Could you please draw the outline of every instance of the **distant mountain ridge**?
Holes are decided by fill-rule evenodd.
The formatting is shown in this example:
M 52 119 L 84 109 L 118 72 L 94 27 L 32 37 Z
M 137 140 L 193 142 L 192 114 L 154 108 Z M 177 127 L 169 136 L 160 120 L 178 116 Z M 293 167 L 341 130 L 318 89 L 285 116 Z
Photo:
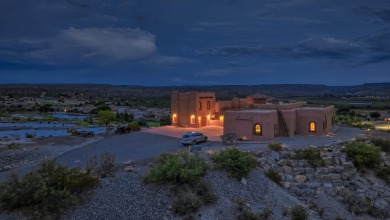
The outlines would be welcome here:
M 323 95 L 344 96 L 390 96 L 390 83 L 368 83 L 366 84 L 351 86 L 331 86 L 312 84 L 272 84 L 250 85 L 228 85 L 206 86 L 144 86 L 122 85 L 98 84 L 0 84 L 0 93 L 3 95 L 8 94 L 38 96 L 45 92 L 47 96 L 55 96 L 59 94 L 67 94 L 82 93 L 89 96 L 100 97 L 169 97 L 172 91 L 188 92 L 191 91 L 206 91 L 215 92 L 218 99 L 229 99 L 233 97 L 244 97 L 259 92 L 268 96 L 277 97 L 306 96 L 319 96 Z

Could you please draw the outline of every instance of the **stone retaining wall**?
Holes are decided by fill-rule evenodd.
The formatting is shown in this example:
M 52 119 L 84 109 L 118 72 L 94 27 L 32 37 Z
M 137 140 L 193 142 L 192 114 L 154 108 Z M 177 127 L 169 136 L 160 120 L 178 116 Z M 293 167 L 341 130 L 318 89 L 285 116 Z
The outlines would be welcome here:
M 350 211 L 356 214 L 374 212 L 374 215 L 385 217 L 390 216 L 390 188 L 385 182 L 377 178 L 371 171 L 364 174 L 358 172 L 354 165 L 343 151 L 347 143 L 339 143 L 332 146 L 322 147 L 311 146 L 311 150 L 319 151 L 322 161 L 316 161 L 319 166 L 313 166 L 311 160 L 299 160 L 295 151 L 285 150 L 279 152 L 275 151 L 267 151 L 255 153 L 261 166 L 266 171 L 272 169 L 278 172 L 282 177 L 284 187 L 295 195 L 304 200 L 308 200 L 323 192 L 348 205 Z M 385 152 L 381 152 L 381 156 L 383 161 L 380 166 L 390 166 L 390 161 L 389 156 Z

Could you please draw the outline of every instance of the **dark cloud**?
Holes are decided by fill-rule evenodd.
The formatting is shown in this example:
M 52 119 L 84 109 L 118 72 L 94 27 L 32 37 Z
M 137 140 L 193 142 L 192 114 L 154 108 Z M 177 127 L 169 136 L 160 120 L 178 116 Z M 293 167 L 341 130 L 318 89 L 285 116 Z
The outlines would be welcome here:
M 355 56 L 353 55 L 362 51 L 360 46 L 356 43 L 350 41 L 337 39 L 333 38 L 310 38 L 303 41 L 299 42 L 296 46 L 291 49 L 293 56 L 302 57 L 306 57 L 310 58 L 319 57 L 331 59 L 347 59 Z
M 0 53 L 10 52 L 11 53 L 21 53 L 30 52 L 34 51 L 39 50 L 49 49 L 51 44 L 47 41 L 36 42 L 32 42 L 20 40 L 0 40 Z
M 197 52 L 201 55 L 228 56 L 240 56 L 244 55 L 249 56 L 279 56 L 299 58 L 314 58 L 318 57 L 332 59 L 345 59 L 353 57 L 357 53 L 361 50 L 360 46 L 356 43 L 349 41 L 345 40 L 341 40 L 333 38 L 311 38 L 301 41 L 294 45 L 286 46 L 271 46 L 263 47 L 231 46 L 215 49 L 209 49 Z
M 355 12 L 363 15 L 370 16 L 375 18 L 379 18 L 381 20 L 385 22 L 390 22 L 390 9 L 376 9 L 371 7 L 365 6 L 359 6 L 361 7 L 356 7 L 352 10 Z
M 382 24 L 390 22 L 389 5 L 383 0 L 349 0 L 327 1 L 299 0 L 236 0 L 194 1 L 170 0 L 160 1 L 120 0 L 0 0 L 0 82 L 38 82 L 42 80 L 49 82 L 93 82 L 143 84 L 153 85 L 166 84 L 255 83 L 277 82 L 282 79 L 287 79 L 284 83 L 293 82 L 317 82 L 319 75 L 314 76 L 313 71 L 321 75 L 321 83 L 334 83 L 336 79 L 349 79 L 357 72 L 362 76 L 361 81 L 375 68 L 375 79 L 390 81 L 389 75 L 390 33 L 386 25 L 373 25 L 373 21 Z M 200 75 L 206 79 L 192 80 Z M 362 17 L 372 22 L 362 22 Z

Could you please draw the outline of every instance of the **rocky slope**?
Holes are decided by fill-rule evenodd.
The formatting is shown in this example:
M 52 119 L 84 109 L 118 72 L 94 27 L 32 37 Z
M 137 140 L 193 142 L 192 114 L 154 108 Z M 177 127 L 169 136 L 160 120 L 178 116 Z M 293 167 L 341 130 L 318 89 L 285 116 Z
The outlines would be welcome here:
M 304 206 L 307 211 L 310 219 L 388 219 L 390 208 L 390 187 L 384 182 L 368 172 L 360 173 L 342 151 L 347 142 L 321 147 L 312 146 L 312 149 L 320 152 L 323 163 L 313 166 L 312 162 L 296 158 L 296 152 L 291 150 L 284 150 L 280 152 L 266 150 L 259 152 L 253 152 L 260 165 L 246 177 L 240 181 L 230 177 L 225 171 L 211 169 L 203 179 L 210 184 L 211 188 L 218 196 L 216 203 L 202 207 L 195 215 L 195 219 L 236 219 L 240 212 L 234 200 L 238 198 L 243 201 L 250 211 L 259 213 L 267 209 L 272 211 L 269 219 L 291 219 L 286 211 L 298 205 Z M 142 181 L 142 177 L 149 169 L 144 161 L 141 165 L 133 162 L 131 172 L 126 172 L 123 166 L 117 171 L 115 176 L 102 179 L 101 186 L 95 190 L 87 201 L 73 210 L 69 210 L 62 219 L 182 219 L 171 211 L 174 196 L 171 190 L 172 186 L 161 186 L 145 185 Z M 282 176 L 282 186 L 278 185 L 266 177 L 264 172 L 272 168 Z M 19 213 L 5 214 L 0 214 L 0 219 L 24 219 Z M 390 156 L 382 152 L 382 166 L 387 166 L 390 161 Z M 207 158 L 206 153 L 202 154 Z

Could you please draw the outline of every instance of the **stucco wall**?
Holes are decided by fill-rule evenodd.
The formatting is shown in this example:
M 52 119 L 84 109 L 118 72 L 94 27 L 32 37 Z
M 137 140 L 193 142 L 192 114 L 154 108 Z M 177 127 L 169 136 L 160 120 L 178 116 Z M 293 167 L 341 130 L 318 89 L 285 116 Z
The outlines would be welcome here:
M 297 130 L 299 134 L 308 135 L 323 135 L 333 130 L 332 120 L 334 106 L 328 106 L 330 107 L 322 108 L 305 108 L 297 109 Z M 309 123 L 312 121 L 316 123 L 316 131 L 314 132 L 310 132 L 309 129 Z M 326 120 L 326 127 L 324 130 L 324 124 Z
M 249 140 L 253 140 L 257 141 L 264 140 L 269 140 L 274 138 L 274 127 L 277 122 L 277 112 L 275 111 L 256 112 L 234 111 L 225 111 L 224 130 L 224 134 L 230 133 L 234 133 L 240 138 L 246 138 Z M 261 135 L 255 135 L 254 132 L 255 124 L 257 123 L 261 124 L 262 130 Z
M 281 112 L 285 120 L 286 124 L 288 128 L 288 133 L 290 137 L 296 133 L 296 110 L 294 109 L 290 110 L 281 110 Z M 284 135 L 284 132 L 282 132 L 282 125 L 279 124 L 279 135 Z
M 172 115 L 176 115 L 177 119 L 177 123 L 173 123 L 173 118 L 171 123 L 176 126 L 183 127 L 192 127 L 196 128 L 201 126 L 202 118 L 206 121 L 206 125 L 210 125 L 209 119 L 214 110 L 215 102 L 215 93 L 201 93 L 195 92 L 183 93 L 173 92 L 171 96 L 171 109 Z M 194 123 L 191 123 L 191 117 L 194 117 Z M 210 102 L 210 107 L 209 109 L 206 102 Z M 202 108 L 199 106 L 202 105 Z

